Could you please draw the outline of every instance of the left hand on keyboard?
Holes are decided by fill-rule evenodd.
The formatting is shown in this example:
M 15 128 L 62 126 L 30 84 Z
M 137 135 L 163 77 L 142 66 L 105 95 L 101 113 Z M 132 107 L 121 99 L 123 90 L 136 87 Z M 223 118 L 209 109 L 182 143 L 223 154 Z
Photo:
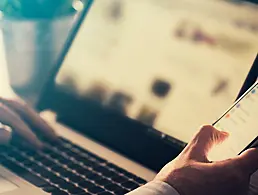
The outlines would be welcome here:
M 9 142 L 12 136 L 12 131 L 25 140 L 31 144 L 38 149 L 43 147 L 42 143 L 39 139 L 36 134 L 39 133 L 49 139 L 53 140 L 58 139 L 54 131 L 31 107 L 22 101 L 13 100 L 9 99 L 1 98 L 0 96 L 0 123 L 2 124 L 0 127 L 0 144 L 5 144 Z M 8 130 L 10 126 L 11 131 Z

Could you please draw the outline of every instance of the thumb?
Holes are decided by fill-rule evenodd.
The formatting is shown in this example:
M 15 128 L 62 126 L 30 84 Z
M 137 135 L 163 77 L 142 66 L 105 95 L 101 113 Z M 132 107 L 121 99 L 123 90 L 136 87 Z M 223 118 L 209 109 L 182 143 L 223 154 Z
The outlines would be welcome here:
M 213 126 L 209 125 L 204 125 L 200 130 L 194 137 L 192 141 L 190 142 L 186 148 L 188 151 L 190 155 L 189 158 L 193 160 L 196 160 L 202 162 L 208 162 L 207 157 L 207 155 L 210 150 L 213 146 L 222 142 L 228 137 L 228 133 L 215 129 Z
M 242 171 L 247 174 L 251 175 L 252 174 L 258 170 L 258 149 L 256 148 L 252 148 L 247 150 L 240 155 L 234 158 L 231 162 Z

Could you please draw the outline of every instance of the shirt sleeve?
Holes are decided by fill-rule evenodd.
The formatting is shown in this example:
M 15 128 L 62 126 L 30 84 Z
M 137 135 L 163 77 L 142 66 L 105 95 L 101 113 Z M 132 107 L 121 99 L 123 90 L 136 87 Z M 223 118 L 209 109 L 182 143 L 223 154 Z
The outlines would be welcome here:
M 258 171 L 256 171 L 252 176 L 250 182 L 249 188 L 248 195 L 257 195 L 258 193 Z
M 152 181 L 152 182 L 145 184 L 147 185 L 142 186 L 135 190 L 127 194 L 128 195 L 180 195 L 175 189 L 168 184 L 164 182 L 160 181 Z

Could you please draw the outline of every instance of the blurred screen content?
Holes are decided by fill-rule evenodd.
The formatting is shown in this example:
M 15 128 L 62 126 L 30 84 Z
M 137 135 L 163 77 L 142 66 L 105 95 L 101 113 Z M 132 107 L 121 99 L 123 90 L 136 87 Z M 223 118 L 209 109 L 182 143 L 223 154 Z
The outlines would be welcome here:
M 216 146 L 212 150 L 209 155 L 209 160 L 214 161 L 223 160 L 231 158 L 236 156 L 246 148 L 257 136 L 257 131 L 258 123 L 257 119 L 258 109 L 258 82 L 252 88 L 248 94 L 242 99 L 221 118 L 215 125 L 216 128 L 224 131 L 228 132 L 230 136 L 222 143 Z
M 140 0 L 136 1 L 126 0 L 97 0 L 93 5 L 89 14 L 83 23 L 63 63 L 56 80 L 57 85 L 60 89 L 68 91 L 82 98 L 90 99 L 119 113 L 151 126 L 184 142 L 188 142 L 199 126 L 205 123 L 211 124 L 221 113 L 226 108 L 230 106 L 236 97 L 253 61 L 258 49 L 257 13 L 258 9 L 255 5 L 241 5 L 223 1 L 194 1 L 186 0 L 178 1 L 162 0 L 158 1 L 152 0 Z

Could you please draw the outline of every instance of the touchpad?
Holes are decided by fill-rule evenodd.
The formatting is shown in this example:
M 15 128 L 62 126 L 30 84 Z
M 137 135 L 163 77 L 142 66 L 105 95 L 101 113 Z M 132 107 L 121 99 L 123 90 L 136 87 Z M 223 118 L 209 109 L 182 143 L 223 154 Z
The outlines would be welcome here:
M 19 187 L 17 186 L 4 178 L 1 176 L 0 177 L 0 194 L 2 194 L 8 192 L 13 191 Z

